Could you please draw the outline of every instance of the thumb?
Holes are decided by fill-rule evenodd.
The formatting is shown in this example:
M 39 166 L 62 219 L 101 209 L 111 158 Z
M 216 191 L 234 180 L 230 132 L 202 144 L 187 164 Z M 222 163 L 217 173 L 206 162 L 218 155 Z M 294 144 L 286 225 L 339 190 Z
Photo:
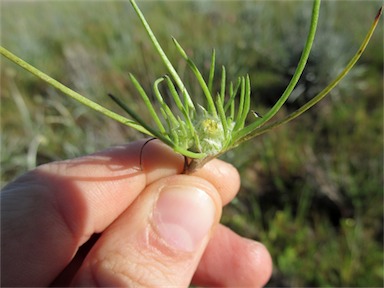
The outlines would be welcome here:
M 73 284 L 84 286 L 100 286 L 153 287 L 167 286 L 188 287 L 197 266 L 209 240 L 212 228 L 218 223 L 221 212 L 221 200 L 216 188 L 209 182 L 199 177 L 183 175 L 178 175 L 159 180 L 148 186 L 130 207 L 108 228 L 103 233 L 85 260 Z

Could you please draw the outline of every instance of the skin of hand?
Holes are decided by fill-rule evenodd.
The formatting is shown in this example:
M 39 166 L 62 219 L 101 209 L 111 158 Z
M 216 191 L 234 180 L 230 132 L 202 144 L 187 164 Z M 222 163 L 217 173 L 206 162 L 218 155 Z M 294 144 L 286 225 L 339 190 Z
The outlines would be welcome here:
M 185 159 L 159 141 L 151 141 L 143 148 L 144 140 L 74 159 L 46 164 L 25 174 L 6 186 L 1 193 L 2 222 L 1 229 L 1 286 L 31 286 L 68 285 L 72 286 L 179 287 L 188 287 L 191 282 L 195 285 L 261 287 L 269 280 L 272 270 L 271 256 L 261 243 L 241 237 L 219 223 L 222 209 L 239 191 L 240 179 L 235 167 L 220 160 L 213 160 L 191 175 L 181 175 Z

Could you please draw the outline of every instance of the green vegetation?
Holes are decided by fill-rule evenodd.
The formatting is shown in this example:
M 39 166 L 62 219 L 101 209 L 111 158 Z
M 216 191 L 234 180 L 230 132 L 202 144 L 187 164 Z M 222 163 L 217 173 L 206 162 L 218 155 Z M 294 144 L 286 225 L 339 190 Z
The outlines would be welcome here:
M 377 31 L 358 65 L 327 99 L 293 122 L 245 144 L 222 157 L 240 169 L 243 183 L 241 194 L 225 209 L 223 221 L 241 234 L 265 242 L 273 255 L 275 270 L 270 286 L 383 286 L 383 165 L 383 111 L 382 26 Z M 129 79 L 129 73 L 133 73 L 147 91 L 151 91 L 153 81 L 166 72 L 160 60 L 151 46 L 129 4 L 125 2 L 26 2 L 2 2 L 2 32 L 1 45 L 76 91 L 113 110 L 115 104 L 106 96 L 108 92 L 117 95 L 135 111 L 143 109 L 136 100 L 138 96 Z M 216 48 L 216 67 L 227 66 L 227 79 L 233 80 L 239 75 L 250 74 L 252 89 L 251 108 L 262 115 L 273 105 L 288 83 L 301 52 L 307 29 L 312 3 L 307 1 L 255 2 L 235 2 L 141 2 L 141 7 L 163 47 L 178 70 L 186 71 L 182 76 L 194 96 L 200 88 L 177 52 L 169 36 L 174 35 L 205 75 L 209 73 L 212 47 Z M 103 116 L 65 97 L 2 57 L 1 68 L 1 177 L 2 185 L 34 166 L 46 162 L 78 156 L 141 137 L 139 133 Z M 304 75 L 287 106 L 280 111 L 281 118 L 293 111 L 329 83 L 357 50 L 382 1 L 326 1 L 321 8 L 317 37 Z

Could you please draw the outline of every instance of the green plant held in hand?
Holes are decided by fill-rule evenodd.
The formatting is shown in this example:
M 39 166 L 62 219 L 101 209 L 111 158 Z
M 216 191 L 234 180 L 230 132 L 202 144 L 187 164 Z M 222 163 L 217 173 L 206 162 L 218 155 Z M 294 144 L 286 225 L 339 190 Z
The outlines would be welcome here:
M 130 78 L 153 120 L 152 124 L 146 123 L 132 108 L 119 98 L 109 95 L 114 101 L 130 115 L 131 119 L 122 116 L 108 109 L 79 94 L 50 77 L 21 59 L 4 48 L 0 47 L 1 54 L 74 99 L 107 116 L 152 137 L 158 138 L 176 152 L 188 157 L 187 171 L 191 171 L 200 167 L 205 163 L 246 141 L 271 129 L 288 122 L 297 117 L 322 99 L 340 82 L 356 63 L 365 49 L 378 23 L 382 10 L 381 8 L 378 13 L 359 49 L 341 73 L 326 87 L 317 95 L 293 113 L 278 121 L 270 122 L 289 97 L 298 82 L 307 62 L 315 36 L 320 7 L 320 0 L 314 0 L 311 21 L 308 34 L 303 51 L 295 72 L 285 91 L 273 107 L 262 117 L 250 110 L 251 104 L 251 81 L 248 75 L 240 77 L 236 81 L 227 83 L 226 68 L 222 67 L 219 90 L 214 92 L 215 70 L 215 51 L 213 50 L 208 78 L 204 79 L 202 74 L 178 42 L 173 38 L 174 45 L 181 56 L 185 61 L 198 82 L 205 104 L 196 102 L 196 97 L 191 96 L 178 73 L 170 61 L 157 40 L 144 16 L 134 0 L 130 1 L 152 43 L 168 71 L 168 75 L 164 75 L 155 81 L 153 85 L 153 93 L 158 103 L 153 105 L 146 92 L 135 77 L 130 73 Z M 164 99 L 161 92 L 165 88 L 172 97 L 177 111 L 173 111 Z M 249 118 L 255 119 L 249 122 Z

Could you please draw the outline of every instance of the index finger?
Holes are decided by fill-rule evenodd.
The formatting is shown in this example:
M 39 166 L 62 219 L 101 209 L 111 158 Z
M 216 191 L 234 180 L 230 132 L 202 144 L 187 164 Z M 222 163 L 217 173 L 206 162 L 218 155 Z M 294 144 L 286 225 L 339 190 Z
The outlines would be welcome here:
M 102 232 L 133 202 L 147 185 L 161 178 L 183 172 L 184 166 L 184 157 L 173 152 L 172 149 L 158 141 L 150 141 L 142 151 L 144 140 L 116 147 L 94 154 L 70 160 L 51 163 L 41 166 L 26 174 L 4 188 L 1 194 L 2 200 L 2 279 L 3 286 L 25 285 L 30 286 L 40 286 L 49 285 L 71 260 L 80 246 L 88 240 L 93 234 Z M 221 181 L 223 187 L 235 187 L 232 189 L 218 188 L 223 200 L 231 198 L 237 191 L 239 177 L 234 167 L 216 159 L 209 167 L 201 169 L 198 176 L 206 179 L 215 185 Z M 227 182 L 231 185 L 223 185 Z
M 4 188 L 1 194 L 2 216 L 2 286 L 36 286 L 49 285 L 54 279 L 70 261 L 80 246 L 89 239 L 92 234 L 101 232 L 124 211 L 143 189 L 147 185 L 157 179 L 182 172 L 184 161 L 183 157 L 174 153 L 171 149 L 157 141 L 153 141 L 146 145 L 140 160 L 141 151 L 144 141 L 138 141 L 125 146 L 116 147 L 91 155 L 70 160 L 51 163 L 41 166 L 26 174 Z

